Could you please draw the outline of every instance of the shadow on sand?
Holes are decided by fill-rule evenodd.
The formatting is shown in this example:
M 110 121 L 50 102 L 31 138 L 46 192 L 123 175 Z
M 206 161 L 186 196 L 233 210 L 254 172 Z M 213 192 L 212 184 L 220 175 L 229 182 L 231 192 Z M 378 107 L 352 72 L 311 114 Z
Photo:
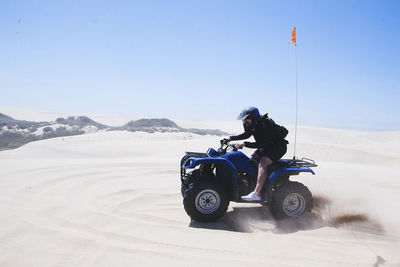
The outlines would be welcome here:
M 227 214 L 217 222 L 207 223 L 201 223 L 193 221 L 190 223 L 190 227 L 229 231 L 250 233 L 256 231 L 267 231 L 279 234 L 286 234 L 301 231 L 312 230 L 324 227 L 344 228 L 349 227 L 353 230 L 377 234 L 383 234 L 384 232 L 380 224 L 370 219 L 367 215 L 358 213 L 350 214 L 342 214 L 331 216 L 329 212 L 329 206 L 333 203 L 323 196 L 313 195 L 314 205 L 312 212 L 304 214 L 300 217 L 290 218 L 283 220 L 275 220 L 267 207 L 258 206 L 242 207 L 234 207 L 232 211 L 227 212 Z
M 309 213 L 297 218 L 291 218 L 278 221 L 273 218 L 268 208 L 264 207 L 234 207 L 232 211 L 227 212 L 227 214 L 217 222 L 206 223 L 202 223 L 194 221 L 190 222 L 190 227 L 211 229 L 218 230 L 222 230 L 248 233 L 256 231 L 269 231 L 283 234 L 296 232 L 302 230 L 310 230 L 326 226 L 318 222 L 318 219 L 314 213 Z

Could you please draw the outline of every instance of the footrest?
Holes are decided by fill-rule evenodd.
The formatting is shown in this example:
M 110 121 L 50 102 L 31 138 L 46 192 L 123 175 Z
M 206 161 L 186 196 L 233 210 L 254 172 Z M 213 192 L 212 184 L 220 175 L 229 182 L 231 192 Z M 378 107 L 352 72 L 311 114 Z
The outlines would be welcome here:
M 247 201 L 240 199 L 236 202 L 239 203 L 261 203 L 262 201 L 263 200 L 251 201 Z

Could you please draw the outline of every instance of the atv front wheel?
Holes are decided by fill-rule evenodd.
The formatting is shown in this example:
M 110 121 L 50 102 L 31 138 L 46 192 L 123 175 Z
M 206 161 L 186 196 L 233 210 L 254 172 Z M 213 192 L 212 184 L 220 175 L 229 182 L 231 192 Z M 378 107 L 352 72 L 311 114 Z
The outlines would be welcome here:
M 201 222 L 207 222 L 214 221 L 223 216 L 228 208 L 229 202 L 225 192 L 217 183 L 213 182 L 207 183 L 192 183 L 189 187 L 185 192 L 183 202 L 185 210 L 190 217 L 194 220 Z
M 270 208 L 273 215 L 276 219 L 284 219 L 290 217 L 297 217 L 301 215 L 306 212 L 311 211 L 313 203 L 312 195 L 308 188 L 302 184 L 298 182 L 291 182 L 291 181 L 284 184 L 276 189 L 273 194 Z
M 185 193 L 185 192 L 189 187 L 192 183 L 198 183 L 201 178 L 200 171 L 200 169 L 196 169 L 186 175 L 182 180 L 181 187 L 181 193 L 183 198 Z

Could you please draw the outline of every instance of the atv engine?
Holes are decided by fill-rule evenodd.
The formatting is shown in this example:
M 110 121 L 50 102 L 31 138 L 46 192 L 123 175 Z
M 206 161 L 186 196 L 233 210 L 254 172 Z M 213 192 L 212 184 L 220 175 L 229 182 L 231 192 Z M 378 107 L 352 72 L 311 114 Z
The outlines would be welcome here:
M 256 185 L 256 179 L 246 174 L 239 174 L 238 177 L 238 191 L 240 196 L 246 195 L 253 191 Z

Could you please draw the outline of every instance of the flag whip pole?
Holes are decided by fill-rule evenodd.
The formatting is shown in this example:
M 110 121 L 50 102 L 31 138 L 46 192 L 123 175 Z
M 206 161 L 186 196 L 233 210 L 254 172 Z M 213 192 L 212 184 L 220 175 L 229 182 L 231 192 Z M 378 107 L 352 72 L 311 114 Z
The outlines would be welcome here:
M 294 161 L 296 158 L 296 154 L 297 136 L 298 116 L 298 70 L 297 51 L 296 32 L 296 27 L 294 27 L 294 28 L 292 31 L 292 38 L 289 44 L 293 43 L 295 47 L 295 52 L 296 70 L 296 99 L 295 124 L 294 150 L 293 159 Z
M 296 67 L 296 109 L 295 126 L 295 137 L 294 148 L 294 152 L 293 159 L 297 158 L 296 157 L 296 153 L 297 135 L 298 117 L 298 72 L 297 55 L 297 45 L 295 42 L 294 47 L 295 45 L 295 49 Z

